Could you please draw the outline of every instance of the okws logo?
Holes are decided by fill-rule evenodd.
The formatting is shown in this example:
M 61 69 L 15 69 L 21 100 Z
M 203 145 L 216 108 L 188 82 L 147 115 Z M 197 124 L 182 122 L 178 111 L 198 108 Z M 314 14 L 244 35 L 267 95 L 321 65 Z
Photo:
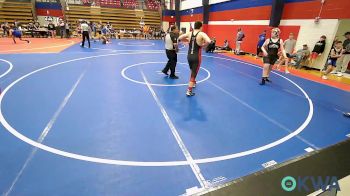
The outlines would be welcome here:
M 326 176 L 324 177 L 320 176 L 314 177 L 316 176 L 298 176 L 297 179 L 291 176 L 287 176 L 283 178 L 281 182 L 281 186 L 283 190 L 289 192 L 293 191 L 297 188 L 297 191 L 305 191 L 307 192 L 311 190 L 316 191 L 322 189 L 324 192 L 328 189 L 335 189 L 338 191 L 340 191 L 338 180 L 336 176 Z M 310 189 L 310 187 L 306 184 L 310 184 L 309 181 L 311 181 L 312 189 Z
M 281 183 L 282 189 L 288 192 L 292 191 L 296 188 L 297 184 L 295 178 L 290 176 L 287 176 L 283 178 Z

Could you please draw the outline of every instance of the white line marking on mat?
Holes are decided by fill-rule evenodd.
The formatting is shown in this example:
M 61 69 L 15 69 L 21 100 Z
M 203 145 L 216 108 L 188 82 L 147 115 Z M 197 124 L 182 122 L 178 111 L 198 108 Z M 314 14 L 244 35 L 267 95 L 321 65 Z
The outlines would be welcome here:
M 201 174 L 199 166 L 195 163 L 193 158 L 185 145 L 178 132 L 170 118 L 167 113 L 164 107 L 161 103 L 158 97 L 152 87 L 149 83 L 143 71 L 140 69 L 143 79 L 152 95 L 160 110 L 167 123 L 179 146 L 186 159 L 190 164 L 190 166 L 197 179 L 201 186 L 202 187 L 207 187 L 207 182 L 202 174 Z
M 275 165 L 278 163 L 274 160 L 273 160 L 266 162 L 261 165 L 265 168 L 267 168 Z
M 313 152 L 315 150 L 313 148 L 309 147 L 305 149 L 303 149 L 307 152 Z
M 72 95 L 76 89 L 81 80 L 85 74 L 85 70 L 80 76 L 62 102 L 57 110 L 54 114 L 50 121 L 48 123 L 43 131 L 37 140 L 38 143 L 42 143 L 48 134 L 52 127 L 56 121 L 58 117 L 66 105 Z M 38 149 L 37 147 L 34 147 L 23 165 L 21 169 L 16 176 L 10 187 L 6 193 L 3 195 L 7 196 L 11 193 L 15 185 L 19 179 L 22 175 L 27 166 L 32 159 L 36 153 Z
M 13 68 L 13 64 L 11 62 L 4 59 L 0 59 L 0 61 L 2 61 L 8 64 L 9 66 L 9 67 L 6 71 L 6 72 L 0 75 L 0 79 L 1 78 L 8 74 Z
M 242 100 L 237 97 L 211 81 L 208 81 L 208 84 L 209 83 L 232 98 L 234 99 L 246 107 L 250 109 L 258 114 L 273 124 L 282 129 L 290 133 L 294 132 L 288 128 L 280 123 L 276 120 L 270 117 L 264 113 L 258 110 L 249 104 Z M 308 145 L 312 146 L 313 148 L 317 149 L 319 148 L 305 139 L 298 135 L 296 135 L 297 138 Z

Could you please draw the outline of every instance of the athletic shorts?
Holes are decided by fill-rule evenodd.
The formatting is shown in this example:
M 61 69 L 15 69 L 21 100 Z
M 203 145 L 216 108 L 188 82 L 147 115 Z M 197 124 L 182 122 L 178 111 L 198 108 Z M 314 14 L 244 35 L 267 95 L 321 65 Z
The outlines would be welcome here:
M 330 65 L 334 67 L 336 67 L 337 59 L 328 59 L 327 63 L 329 64 L 327 65 Z
M 276 56 L 268 55 L 270 56 L 263 57 L 263 63 L 266 64 L 274 65 L 278 59 L 278 58 L 277 54 Z
M 12 35 L 18 38 L 21 38 L 22 34 L 21 31 L 15 30 L 12 32 Z
M 198 72 L 200 65 L 200 57 L 199 57 L 195 55 L 188 55 L 188 61 L 191 72 L 196 75 Z
M 319 53 L 313 52 L 312 51 L 311 58 L 312 59 L 316 59 L 318 57 Z

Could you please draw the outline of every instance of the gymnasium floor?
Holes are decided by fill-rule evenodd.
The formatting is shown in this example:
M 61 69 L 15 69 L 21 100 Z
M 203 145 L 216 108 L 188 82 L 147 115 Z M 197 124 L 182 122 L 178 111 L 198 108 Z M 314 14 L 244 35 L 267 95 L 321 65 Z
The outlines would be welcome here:
M 204 53 L 195 96 L 188 98 L 185 94 L 189 73 L 186 57 L 186 48 L 182 49 L 178 57 L 177 73 L 180 79 L 172 80 L 159 73 L 166 61 L 162 41 L 119 40 L 107 45 L 92 43 L 92 49 L 82 48 L 77 44 L 72 43 L 58 53 L 44 53 L 16 54 L 10 52 L 0 55 L 0 85 L 1 89 L 0 132 L 0 192 L 4 195 L 85 195 L 181 195 L 193 187 L 211 187 L 259 171 L 269 164 L 285 162 L 313 150 L 321 149 L 344 140 L 350 132 L 350 120 L 342 115 L 342 111 L 350 111 L 350 92 L 292 75 L 274 72 L 271 76 L 272 83 L 265 86 L 258 85 L 261 74 L 260 66 L 222 55 Z

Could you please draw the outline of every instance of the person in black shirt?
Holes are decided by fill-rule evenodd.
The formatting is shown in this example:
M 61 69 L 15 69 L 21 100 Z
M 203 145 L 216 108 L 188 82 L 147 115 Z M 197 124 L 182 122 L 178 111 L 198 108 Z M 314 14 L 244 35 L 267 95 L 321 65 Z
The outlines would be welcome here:
M 30 22 L 27 27 L 29 32 L 30 32 L 32 37 L 34 37 L 34 32 L 36 29 L 33 22 Z
M 48 27 L 49 35 L 53 38 L 57 37 L 56 36 L 56 29 L 54 24 L 50 21 L 48 25 Z
M 324 52 L 326 44 L 326 36 L 324 35 L 323 34 L 320 38 L 320 39 L 315 45 L 313 50 L 312 51 L 310 64 L 312 64 L 318 56 L 319 56 Z
M 287 58 L 285 50 L 284 51 L 283 41 L 284 40 L 280 39 L 280 34 L 281 32 L 279 28 L 273 28 L 271 32 L 271 38 L 266 40 L 261 49 L 262 49 L 264 57 L 263 58 L 263 63 L 264 63 L 262 76 L 262 80 L 260 84 L 261 85 L 265 85 L 265 82 L 271 82 L 269 79 L 269 75 L 271 71 L 273 66 L 277 60 L 278 58 L 278 53 L 280 49 L 285 60 Z
M 168 75 L 169 68 L 170 70 L 170 78 L 173 79 L 178 79 L 178 76 L 175 75 L 175 71 L 177 60 L 178 43 L 177 42 L 178 36 L 179 38 L 178 30 L 175 25 L 171 27 L 171 32 L 166 35 L 165 40 L 165 45 L 166 53 L 168 60 L 167 64 L 166 65 L 162 71 L 165 75 Z
M 3 37 L 7 36 L 8 38 L 10 35 L 10 28 L 7 22 L 6 22 L 4 23 L 3 23 L 1 27 L 2 27 L 3 31 Z

